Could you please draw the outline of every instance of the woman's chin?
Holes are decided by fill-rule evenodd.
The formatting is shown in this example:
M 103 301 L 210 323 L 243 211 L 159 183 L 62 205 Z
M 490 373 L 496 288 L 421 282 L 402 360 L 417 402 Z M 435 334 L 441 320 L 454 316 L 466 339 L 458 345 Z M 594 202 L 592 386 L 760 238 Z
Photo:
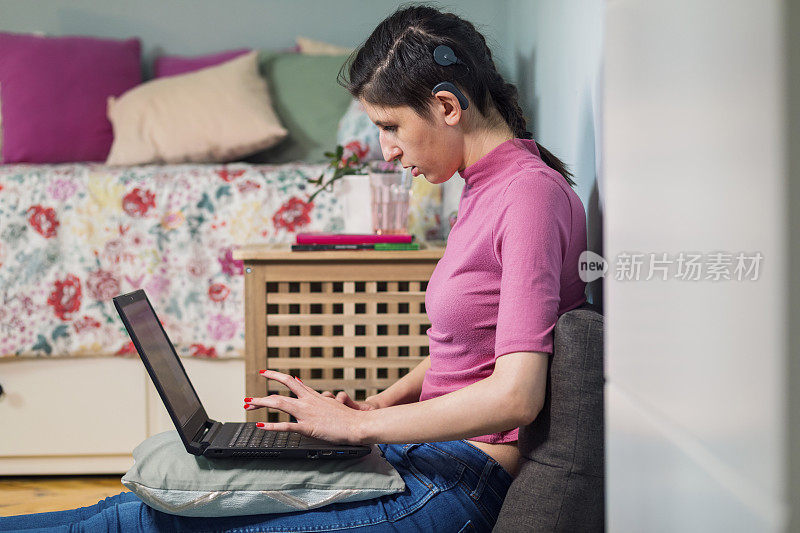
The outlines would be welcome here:
M 451 176 L 443 177 L 439 175 L 435 175 L 431 174 L 431 175 L 420 174 L 420 177 L 424 177 L 429 183 L 434 184 L 442 184 L 449 180 Z

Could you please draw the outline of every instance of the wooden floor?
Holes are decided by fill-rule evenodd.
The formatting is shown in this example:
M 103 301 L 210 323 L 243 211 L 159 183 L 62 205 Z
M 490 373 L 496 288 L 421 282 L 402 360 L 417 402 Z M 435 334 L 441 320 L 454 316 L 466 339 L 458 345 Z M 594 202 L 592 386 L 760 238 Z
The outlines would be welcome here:
M 61 476 L 45 477 L 41 476 L 19 477 L 0 477 L 0 516 L 4 516 L 71 509 L 92 505 L 104 498 L 127 490 L 120 482 L 121 475 L 114 476 Z

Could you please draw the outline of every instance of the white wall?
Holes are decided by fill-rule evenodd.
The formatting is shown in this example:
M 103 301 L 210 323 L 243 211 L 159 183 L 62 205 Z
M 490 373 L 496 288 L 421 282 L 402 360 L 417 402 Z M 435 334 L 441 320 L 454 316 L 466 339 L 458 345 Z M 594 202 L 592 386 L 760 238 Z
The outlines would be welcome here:
M 787 245 L 790 254 L 788 268 L 789 280 L 787 322 L 789 333 L 788 355 L 786 381 L 789 388 L 787 424 L 789 428 L 787 447 L 789 451 L 789 500 L 792 511 L 789 531 L 800 531 L 800 356 L 800 273 L 800 30 L 800 2 L 790 2 L 785 7 L 784 34 L 787 46 L 787 65 L 788 69 L 785 83 L 788 107 L 786 128 L 789 166 L 787 203 L 788 219 Z
M 612 273 L 605 282 L 606 326 L 607 517 L 610 531 L 782 531 L 789 517 L 786 442 L 787 291 L 786 133 L 781 0 L 725 0 L 653 2 L 642 0 L 609 0 L 607 7 L 604 131 L 605 155 L 605 258 L 612 262 Z M 761 252 L 764 256 L 758 281 L 659 281 L 618 281 L 612 275 L 617 253 L 630 252 Z

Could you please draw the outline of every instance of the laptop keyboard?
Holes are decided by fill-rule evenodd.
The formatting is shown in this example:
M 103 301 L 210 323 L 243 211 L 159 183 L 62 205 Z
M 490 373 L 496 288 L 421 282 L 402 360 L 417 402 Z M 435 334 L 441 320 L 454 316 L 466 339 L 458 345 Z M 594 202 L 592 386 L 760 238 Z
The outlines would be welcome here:
M 295 448 L 299 447 L 301 443 L 302 435 L 295 432 L 285 432 L 264 430 L 256 428 L 255 423 L 247 423 L 241 425 L 229 443 L 229 447 L 238 448 Z

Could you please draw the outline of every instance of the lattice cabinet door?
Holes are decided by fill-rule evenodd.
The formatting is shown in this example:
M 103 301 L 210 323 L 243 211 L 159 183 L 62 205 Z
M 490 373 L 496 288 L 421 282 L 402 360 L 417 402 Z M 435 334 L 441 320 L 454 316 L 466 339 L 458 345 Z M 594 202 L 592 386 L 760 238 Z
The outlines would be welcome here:
M 246 353 L 246 387 L 248 396 L 263 396 L 271 393 L 290 394 L 284 386 L 258 376 L 258 369 L 267 368 L 291 374 L 318 391 L 345 391 L 356 400 L 362 400 L 385 389 L 427 357 L 429 344 L 426 332 L 430 326 L 425 310 L 425 292 L 429 278 L 444 249 L 438 248 L 413 251 L 294 252 L 281 250 L 238 252 L 245 261 Z M 285 413 L 262 410 L 248 412 L 248 421 L 282 421 L 291 419 Z

